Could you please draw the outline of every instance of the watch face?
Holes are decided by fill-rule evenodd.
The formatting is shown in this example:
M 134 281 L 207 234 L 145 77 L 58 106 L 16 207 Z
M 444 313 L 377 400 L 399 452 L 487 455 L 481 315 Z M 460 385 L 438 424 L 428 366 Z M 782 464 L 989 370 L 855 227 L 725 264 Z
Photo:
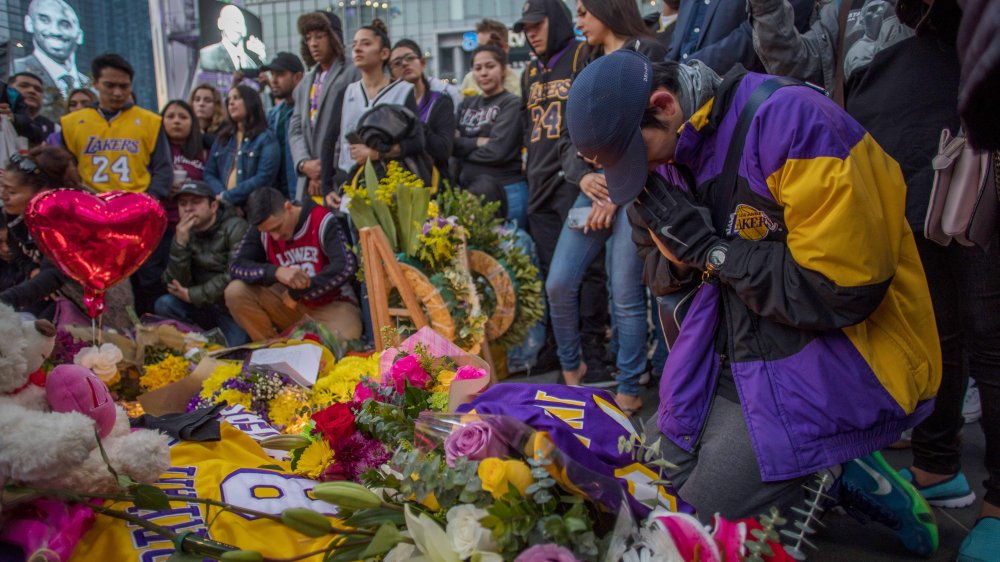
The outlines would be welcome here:
M 719 247 L 711 249 L 707 259 L 713 268 L 718 268 L 722 266 L 725 262 L 726 258 L 726 249 Z

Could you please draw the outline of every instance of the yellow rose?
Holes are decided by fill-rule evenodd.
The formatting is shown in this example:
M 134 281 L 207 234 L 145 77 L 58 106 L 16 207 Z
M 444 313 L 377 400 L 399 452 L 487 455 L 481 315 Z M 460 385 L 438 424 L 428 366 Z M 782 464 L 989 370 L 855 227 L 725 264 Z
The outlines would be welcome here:
M 524 462 L 520 460 L 504 460 L 505 475 L 510 485 L 513 485 L 523 496 L 527 488 L 533 483 L 533 479 L 530 467 Z
M 446 370 L 442 370 L 437 377 L 437 384 L 432 390 L 432 392 L 449 392 L 450 386 L 456 375 L 456 371 Z
M 507 471 L 504 461 L 497 458 L 491 457 L 481 461 L 477 470 L 477 474 L 481 480 L 483 489 L 491 493 L 495 499 L 500 499 L 505 495 L 509 487 L 509 483 L 507 477 Z

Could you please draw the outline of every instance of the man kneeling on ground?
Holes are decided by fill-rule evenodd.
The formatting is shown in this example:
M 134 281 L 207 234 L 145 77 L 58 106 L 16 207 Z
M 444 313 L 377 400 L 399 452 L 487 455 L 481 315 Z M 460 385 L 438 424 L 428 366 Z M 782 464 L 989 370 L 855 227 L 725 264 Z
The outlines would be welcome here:
M 212 189 L 203 181 L 188 181 L 174 194 L 180 217 L 170 249 L 169 262 L 163 276 L 169 294 L 161 296 L 155 303 L 156 315 L 194 324 L 206 329 L 218 327 L 226 338 L 228 344 L 232 346 L 244 344 L 248 339 L 247 334 L 234 320 L 223 303 L 224 290 L 230 281 L 229 264 L 248 228 L 247 222 L 236 215 L 232 209 L 218 202 Z
M 272 188 L 261 188 L 252 193 L 246 205 L 247 216 L 251 226 L 230 265 L 232 281 L 225 290 L 226 304 L 236 320 L 254 341 L 270 339 L 306 316 L 327 327 L 333 335 L 341 339 L 355 339 L 361 336 L 360 310 L 350 282 L 357 269 L 356 257 L 348 248 L 347 239 L 340 224 L 330 212 L 307 199 L 302 204 L 292 204 L 282 192 Z

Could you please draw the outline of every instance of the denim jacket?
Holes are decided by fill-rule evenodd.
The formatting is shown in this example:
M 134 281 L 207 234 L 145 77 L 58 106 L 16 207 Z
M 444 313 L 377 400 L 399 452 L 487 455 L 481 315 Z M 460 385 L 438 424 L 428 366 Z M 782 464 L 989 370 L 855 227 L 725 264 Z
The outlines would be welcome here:
M 236 135 L 232 136 L 223 143 L 220 138 L 214 143 L 205 168 L 204 179 L 217 193 L 222 193 L 224 201 L 239 206 L 245 204 L 250 194 L 259 187 L 273 187 L 276 181 L 281 159 L 280 150 L 276 137 L 270 130 L 265 130 L 253 138 L 244 138 L 241 147 L 236 147 Z M 230 190 L 225 189 L 234 159 L 234 151 L 237 165 L 236 185 Z
M 289 124 L 292 118 L 293 108 L 289 99 L 268 111 L 267 116 L 268 127 L 275 135 L 278 141 L 281 154 L 281 163 L 279 167 L 279 172 L 275 187 L 288 193 L 289 198 L 294 200 L 296 194 L 297 174 L 288 139 Z

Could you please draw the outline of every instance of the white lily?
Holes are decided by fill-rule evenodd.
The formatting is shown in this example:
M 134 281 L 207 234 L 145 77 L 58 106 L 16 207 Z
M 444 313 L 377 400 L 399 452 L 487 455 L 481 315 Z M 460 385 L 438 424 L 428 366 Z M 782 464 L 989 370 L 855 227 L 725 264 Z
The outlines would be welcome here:
M 430 562 L 460 562 L 459 556 L 450 547 L 451 542 L 443 529 L 432 519 L 424 513 L 414 514 L 411 507 L 407 503 L 404 513 L 407 529 L 412 537 L 418 550 L 424 554 Z

